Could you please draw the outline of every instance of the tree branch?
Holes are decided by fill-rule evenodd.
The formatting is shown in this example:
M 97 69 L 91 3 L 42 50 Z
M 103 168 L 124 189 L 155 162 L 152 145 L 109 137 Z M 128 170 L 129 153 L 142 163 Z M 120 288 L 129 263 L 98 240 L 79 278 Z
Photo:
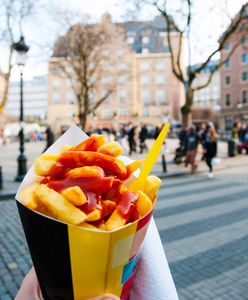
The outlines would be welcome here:
M 233 20 L 232 21 L 229 27 L 222 37 L 219 42 L 219 45 L 208 57 L 199 67 L 195 69 L 193 73 L 200 73 L 208 64 L 214 56 L 217 53 L 223 49 L 225 44 L 230 37 L 238 28 L 238 27 L 245 18 L 244 17 L 241 12 L 239 16 L 239 17 Z
M 109 89 L 104 96 L 97 101 L 95 102 L 93 106 L 89 108 L 89 113 L 95 112 L 93 111 L 96 110 L 109 96 L 114 92 L 115 88 L 111 88 L 113 89 Z
M 172 45 L 171 34 L 171 29 L 174 28 L 182 37 L 183 33 L 175 23 L 173 19 L 170 17 L 165 9 L 161 9 L 158 5 L 157 2 L 154 2 L 154 4 L 158 10 L 164 17 L 166 21 L 167 39 L 169 49 L 171 56 L 171 60 L 172 70 L 175 76 L 182 82 L 185 80 L 183 74 L 181 70 L 181 68 L 178 68 L 178 64 L 176 59 L 174 53 Z M 180 58 L 181 52 L 181 38 L 180 41 L 178 54 Z
M 224 60 L 220 60 L 220 61 L 210 72 L 210 74 L 208 80 L 203 84 L 193 88 L 193 92 L 207 87 L 210 83 L 212 79 L 214 74 L 220 67 L 226 63 L 229 58 L 231 58 L 232 55 L 240 44 L 239 40 L 232 48 L 230 52 L 228 54 Z M 197 77 L 198 76 L 194 77 L 197 78 Z

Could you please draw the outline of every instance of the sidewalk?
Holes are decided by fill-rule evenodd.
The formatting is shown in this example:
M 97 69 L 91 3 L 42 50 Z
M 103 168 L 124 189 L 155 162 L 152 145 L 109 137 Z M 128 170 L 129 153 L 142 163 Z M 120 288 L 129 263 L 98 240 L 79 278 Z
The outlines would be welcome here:
M 165 152 L 167 171 L 166 173 L 163 172 L 161 155 L 154 167 L 152 173 L 162 179 L 167 178 L 183 176 L 187 176 L 191 173 L 189 167 L 185 168 L 183 163 L 179 165 L 172 163 L 173 158 L 175 149 L 178 145 L 178 141 L 173 139 L 169 139 L 167 143 L 169 146 Z M 0 200 L 3 200 L 13 198 L 13 200 L 20 183 L 14 181 L 16 169 L 16 159 L 13 158 L 13 160 L 9 158 L 7 163 L 4 159 L 1 163 L 3 167 L 3 188 L 0 192 Z M 216 172 L 227 169 L 239 167 L 243 166 L 248 164 L 248 155 L 241 155 L 229 158 L 227 155 L 227 145 L 221 141 L 218 146 L 218 156 L 221 160 L 220 165 L 216 166 L 214 171 Z M 29 159 L 29 167 L 34 159 L 34 158 L 40 155 L 43 145 L 35 143 L 37 144 L 29 144 L 27 150 L 27 155 Z M 208 169 L 205 163 L 200 161 L 201 153 L 199 152 L 197 156 L 198 169 L 197 173 L 207 174 Z M 145 159 L 146 153 L 142 154 L 136 154 L 131 156 L 132 159 Z M 1 154 L 4 151 L 8 152 L 10 150 L 7 148 L 2 148 Z M 152 145 L 153 141 L 149 140 L 147 143 L 149 147 Z M 11 154 L 7 153 L 5 154 L 9 156 Z M 11 144 L 9 147 L 13 147 Z

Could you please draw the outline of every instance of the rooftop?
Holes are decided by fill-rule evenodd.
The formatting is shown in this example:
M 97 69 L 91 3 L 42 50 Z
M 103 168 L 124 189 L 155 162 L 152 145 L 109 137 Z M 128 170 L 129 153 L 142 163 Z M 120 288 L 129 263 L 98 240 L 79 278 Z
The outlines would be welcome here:
M 166 22 L 162 16 L 156 16 L 153 20 L 149 21 L 131 21 L 119 23 L 112 23 L 117 26 L 121 26 L 124 30 L 126 40 L 129 45 L 135 53 L 167 53 L 169 52 L 166 39 Z M 52 57 L 62 57 L 66 55 L 66 47 L 64 46 L 66 42 L 66 36 L 59 36 L 55 44 L 54 51 Z M 111 15 L 104 15 L 103 20 L 111 22 Z

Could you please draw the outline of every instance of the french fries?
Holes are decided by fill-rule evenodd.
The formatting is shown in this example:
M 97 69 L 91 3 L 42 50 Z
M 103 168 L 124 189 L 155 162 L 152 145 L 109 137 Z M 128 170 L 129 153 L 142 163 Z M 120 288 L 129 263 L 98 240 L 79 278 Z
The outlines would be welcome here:
M 82 190 L 79 186 L 74 186 L 72 187 L 67 188 L 63 190 L 62 189 L 61 195 L 65 198 L 70 202 L 76 206 L 80 206 L 86 203 L 87 201 L 87 200 L 86 196 Z
M 123 153 L 123 149 L 122 148 L 117 142 L 113 141 L 111 141 L 101 146 L 98 150 L 100 153 L 116 157 L 122 154 Z
M 19 195 L 19 199 L 21 200 L 24 205 L 31 209 L 35 210 L 38 206 L 38 201 L 35 193 L 34 192 L 39 185 L 38 183 L 34 183 L 21 190 L 21 191 Z
M 34 167 L 35 172 L 39 177 L 36 182 L 26 187 L 20 192 L 19 197 L 20 201 L 30 209 L 35 210 L 66 223 L 94 230 L 115 230 L 146 215 L 152 211 L 159 187 L 161 183 L 159 178 L 152 175 L 147 177 L 144 186 L 144 190 L 132 191 L 125 185 L 125 181 L 142 165 L 143 161 L 135 161 L 128 165 L 126 165 L 117 157 L 123 153 L 122 147 L 116 142 L 106 142 L 104 135 L 94 135 L 75 146 L 63 145 L 59 154 L 43 154 L 35 160 Z
M 34 192 L 37 197 L 52 215 L 60 220 L 68 223 L 73 225 L 77 225 L 84 222 L 87 218 L 87 216 L 84 212 L 77 208 L 67 200 L 60 194 L 44 185 L 45 184 L 40 184 L 35 190 Z

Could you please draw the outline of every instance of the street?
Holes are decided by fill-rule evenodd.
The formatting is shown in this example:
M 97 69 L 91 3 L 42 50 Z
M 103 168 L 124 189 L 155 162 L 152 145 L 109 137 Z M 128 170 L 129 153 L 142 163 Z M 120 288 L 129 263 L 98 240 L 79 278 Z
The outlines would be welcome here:
M 218 170 L 213 179 L 207 179 L 207 173 L 200 172 L 193 176 L 186 175 L 164 179 L 160 192 L 154 215 L 160 234 L 164 248 L 177 289 L 180 300 L 248 300 L 248 238 L 247 234 L 248 222 L 248 171 L 247 167 L 248 155 L 241 158 L 232 158 L 239 160 L 238 166 Z M 21 227 L 14 198 L 0 201 L 0 210 L 1 214 L 0 225 L 0 300 L 7 300 L 13 299 L 19 287 L 24 276 L 31 266 L 31 262 L 24 236 Z M 9 157 L 9 153 L 1 152 L 1 159 L 5 160 Z M 31 160 L 39 153 L 30 149 Z M 14 171 L 15 161 L 10 162 L 13 167 L 12 171 L 8 173 L 7 178 Z

